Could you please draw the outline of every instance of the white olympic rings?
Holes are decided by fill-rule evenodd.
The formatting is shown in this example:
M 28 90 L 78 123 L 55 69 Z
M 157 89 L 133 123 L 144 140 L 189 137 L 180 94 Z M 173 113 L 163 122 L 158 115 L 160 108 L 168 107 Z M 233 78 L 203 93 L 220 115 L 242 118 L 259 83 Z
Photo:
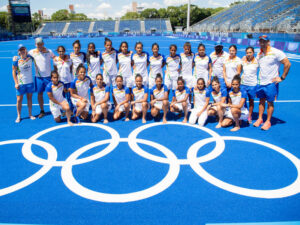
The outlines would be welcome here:
M 41 178 L 53 167 L 62 167 L 61 172 L 61 176 L 64 183 L 72 192 L 84 198 L 96 201 L 105 202 L 121 203 L 142 200 L 158 194 L 164 191 L 174 183 L 178 176 L 182 165 L 190 165 L 193 170 L 202 178 L 208 182 L 224 190 L 237 194 L 251 197 L 262 198 L 281 198 L 286 197 L 300 193 L 300 160 L 289 152 L 277 146 L 261 141 L 253 139 L 241 137 L 222 137 L 215 132 L 207 128 L 194 125 L 186 124 L 175 122 L 168 122 L 168 125 L 177 125 L 195 128 L 208 133 L 211 137 L 200 140 L 190 146 L 187 152 L 187 159 L 178 159 L 171 150 L 160 144 L 152 141 L 139 138 L 138 135 L 144 130 L 152 127 L 164 125 L 161 123 L 154 123 L 141 126 L 132 131 L 127 138 L 120 138 L 119 133 L 112 128 L 105 125 L 85 123 L 75 126 L 88 126 L 100 128 L 106 131 L 111 135 L 111 139 L 97 141 L 82 147 L 75 151 L 64 161 L 57 161 L 57 149 L 49 143 L 37 139 L 43 135 L 56 130 L 69 127 L 68 125 L 62 125 L 53 127 L 42 131 L 34 135 L 28 139 L 20 139 L 0 142 L 0 146 L 8 144 L 14 144 L 23 143 L 22 152 L 23 156 L 29 161 L 35 164 L 42 165 L 41 169 L 30 177 L 16 184 L 0 190 L 0 196 L 15 192 L 30 185 Z M 283 188 L 272 190 L 258 190 L 239 187 L 222 181 L 216 178 L 204 170 L 200 163 L 211 161 L 222 154 L 225 149 L 225 140 L 241 141 L 253 143 L 267 147 L 281 154 L 291 161 L 297 170 L 297 178 L 293 183 Z M 87 188 L 78 183 L 73 175 L 72 170 L 73 166 L 93 161 L 104 157 L 115 149 L 116 149 L 120 142 L 127 142 L 132 151 L 142 157 L 155 162 L 169 164 L 169 170 L 165 177 L 159 182 L 151 187 L 140 191 L 122 194 L 101 193 Z M 47 159 L 40 158 L 34 154 L 31 148 L 32 144 L 37 145 L 45 149 L 48 155 Z M 211 142 L 216 142 L 215 148 L 205 155 L 200 157 L 196 155 L 202 147 Z M 137 143 L 141 144 L 151 146 L 163 153 L 166 158 L 154 155 L 142 149 Z M 90 156 L 78 159 L 80 156 L 92 148 L 107 144 L 109 145 L 99 152 Z

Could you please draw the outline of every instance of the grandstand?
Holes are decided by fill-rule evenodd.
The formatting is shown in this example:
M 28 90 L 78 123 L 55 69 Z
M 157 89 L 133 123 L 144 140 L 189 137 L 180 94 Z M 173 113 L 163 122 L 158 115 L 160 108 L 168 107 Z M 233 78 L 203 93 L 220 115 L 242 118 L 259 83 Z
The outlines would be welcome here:
M 190 31 L 195 32 L 279 32 L 296 33 L 300 31 L 300 4 L 299 0 L 263 0 L 255 2 L 243 2 L 233 6 L 207 18 L 191 26 Z

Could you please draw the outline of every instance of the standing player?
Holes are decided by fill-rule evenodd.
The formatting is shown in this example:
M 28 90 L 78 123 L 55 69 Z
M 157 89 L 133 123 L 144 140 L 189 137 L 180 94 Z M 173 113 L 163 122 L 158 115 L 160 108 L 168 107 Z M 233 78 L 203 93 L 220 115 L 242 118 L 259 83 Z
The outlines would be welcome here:
M 72 61 L 72 71 L 74 79 L 76 77 L 77 77 L 76 71 L 78 66 L 81 64 L 85 65 L 84 64 L 86 61 L 86 54 L 84 52 L 80 52 L 81 48 L 81 44 L 79 40 L 77 40 L 73 42 L 73 47 L 74 53 L 73 51 L 70 55 L 70 57 Z
M 47 85 L 46 89 L 49 99 L 50 110 L 54 118 L 54 119 L 57 123 L 61 122 L 61 110 L 67 111 L 66 112 L 67 120 L 68 124 L 72 126 L 73 124 L 71 121 L 71 111 L 69 105 L 67 101 L 64 97 L 63 94 L 66 89 L 61 81 L 59 81 L 59 76 L 57 72 L 52 70 L 51 75 L 51 82 Z
M 150 101 L 151 107 L 151 115 L 154 117 L 158 117 L 160 113 L 160 110 L 163 110 L 163 123 L 167 123 L 166 115 L 167 116 L 169 102 L 168 101 L 168 87 L 167 89 L 166 85 L 162 84 L 162 78 L 161 74 L 157 74 L 156 78 L 155 79 L 156 85 L 150 90 L 151 102 Z
M 212 76 L 214 77 L 218 77 L 218 79 L 222 89 L 225 88 L 226 88 L 226 86 L 223 75 L 223 67 L 225 60 L 228 56 L 228 53 L 223 51 L 223 46 L 221 42 L 217 42 L 215 45 L 215 51 L 209 55 L 212 61 Z
M 99 119 L 102 113 L 103 113 L 104 119 L 103 123 L 108 123 L 108 119 L 107 118 L 108 112 L 111 108 L 111 105 L 109 101 L 110 95 L 110 87 L 104 83 L 102 74 L 98 74 L 97 76 L 96 74 L 96 82 L 97 84 L 92 88 L 91 95 L 92 116 L 91 121 L 95 124 Z
M 163 74 L 162 68 L 165 66 L 165 57 L 159 53 L 159 45 L 156 43 L 155 42 L 152 46 L 152 50 L 153 54 L 150 58 L 150 64 L 149 81 L 149 89 L 151 89 L 155 84 L 155 78 L 157 74 Z
M 86 55 L 86 57 L 88 68 L 88 75 L 92 81 L 95 86 L 96 83 L 96 75 L 100 73 L 100 51 L 95 51 L 96 48 L 94 43 L 89 43 L 88 46 L 88 51 Z
M 123 80 L 122 76 L 117 75 L 116 78 L 115 83 L 116 81 L 116 86 L 112 88 L 112 93 L 114 100 L 114 101 L 116 104 L 113 116 L 113 119 L 116 120 L 120 119 L 120 118 L 125 111 L 125 121 L 129 121 L 130 101 L 130 90 L 126 87 L 123 84 Z
M 120 45 L 118 56 L 119 67 L 118 74 L 119 75 L 123 77 L 123 84 L 131 90 L 134 84 L 134 80 L 132 70 L 131 60 L 132 58 L 132 51 L 128 51 L 128 43 L 126 42 L 122 42 Z
M 89 104 L 90 106 L 89 99 L 89 89 L 92 89 L 93 85 L 91 79 L 87 76 L 86 75 L 86 69 L 83 65 L 79 65 L 76 72 L 78 76 L 74 81 L 72 81 L 70 86 L 71 98 L 73 105 L 77 107 L 74 113 L 77 121 L 75 122 L 79 123 L 80 121 L 79 115 L 82 119 L 86 120 L 88 118 L 89 110 Z
M 46 87 L 51 81 L 51 61 L 54 57 L 54 55 L 52 51 L 44 47 L 44 43 L 42 38 L 40 37 L 39 37 L 35 39 L 36 49 L 34 49 L 30 50 L 28 54 L 32 56 L 34 58 L 35 64 L 35 75 L 36 89 L 38 93 L 38 100 L 40 108 L 40 113 L 37 118 L 41 118 L 46 115 L 45 114 L 44 110 L 44 106 L 43 91 L 44 93 Z
M 181 77 L 179 77 L 177 82 L 177 86 L 176 90 L 173 90 L 173 96 L 172 101 L 170 105 L 170 111 L 173 112 L 177 112 L 181 113 L 183 110 L 184 114 L 184 120 L 181 122 L 186 123 L 187 121 L 188 111 L 190 107 L 189 97 L 190 93 L 190 89 L 189 88 L 185 86 L 185 82 L 183 78 Z
M 265 102 L 267 101 L 268 105 L 267 112 L 267 119 L 260 129 L 267 130 L 271 127 L 271 120 L 274 110 L 274 104 L 275 98 L 278 94 L 278 83 L 282 82 L 286 77 L 289 71 L 291 64 L 285 54 L 281 51 L 277 49 L 270 46 L 270 42 L 268 36 L 263 35 L 259 37 L 259 43 L 261 49 L 257 56 L 257 58 L 260 70 L 259 73 L 259 78 L 257 92 L 257 96 L 260 100 L 259 107 L 259 117 L 257 121 L 253 125 L 256 127 L 260 126 L 263 122 L 263 118 L 262 117 L 265 110 Z M 282 74 L 279 78 L 279 72 L 280 64 L 284 64 L 284 69 Z
M 143 85 L 143 79 L 141 75 L 139 74 L 137 74 L 135 79 L 136 85 L 132 90 L 134 98 L 134 101 L 131 102 L 132 107 L 133 105 L 132 112 L 132 120 L 136 120 L 138 118 L 142 115 L 142 123 L 146 123 L 146 116 L 148 108 L 148 106 L 149 106 L 147 101 L 148 97 L 148 88 Z
M 140 74 L 143 78 L 143 82 L 144 86 L 148 86 L 148 73 L 147 68 L 149 64 L 149 54 L 145 52 L 143 52 L 143 45 L 141 42 L 137 42 L 135 46 L 136 53 L 132 55 L 132 61 L 134 77 L 138 74 Z
M 176 90 L 177 86 L 177 81 L 179 76 L 180 68 L 180 64 L 181 60 L 180 56 L 176 54 L 177 50 L 177 46 L 173 44 L 169 47 L 170 54 L 166 59 L 166 64 L 165 83 L 166 87 L 167 85 L 168 90 Z
M 111 85 L 115 86 L 115 79 L 117 75 L 118 72 L 117 67 L 117 56 L 118 52 L 112 47 L 112 42 L 110 39 L 106 38 L 105 37 L 104 48 L 105 46 L 105 51 L 101 54 L 100 55 L 101 60 L 101 64 L 104 63 L 103 72 L 103 76 L 105 84 L 109 86 Z
M 186 42 L 183 47 L 184 48 L 184 52 L 180 54 L 181 60 L 181 75 L 183 79 L 185 82 L 185 86 L 189 88 L 190 90 L 194 85 L 193 73 L 194 61 L 194 52 L 193 54 L 191 50 L 191 46 L 190 42 Z
M 249 46 L 246 50 L 246 56 L 243 57 L 242 62 L 242 69 L 243 73 L 241 77 L 241 88 L 245 90 L 248 96 L 249 102 L 249 113 L 248 122 L 252 124 L 252 115 L 254 107 L 254 100 L 256 95 L 257 83 L 258 62 L 256 58 L 254 56 L 254 48 Z
M 230 90 L 233 77 L 236 75 L 240 75 L 241 71 L 241 60 L 240 58 L 236 56 L 237 52 L 237 48 L 235 45 L 231 45 L 229 48 L 229 56 L 225 59 L 223 67 L 223 77 L 228 91 L 229 90 Z
M 194 124 L 195 124 L 198 119 L 198 122 L 199 126 L 204 126 L 208 116 L 207 113 L 207 108 L 209 103 L 210 97 L 210 93 L 208 89 L 206 88 L 205 81 L 202 77 L 197 80 L 197 85 L 192 89 L 193 97 L 194 107 L 191 112 L 189 119 L 189 123 Z
M 198 47 L 198 52 L 195 56 L 194 61 L 195 66 L 194 71 L 194 86 L 197 85 L 199 78 L 203 78 L 207 87 L 211 84 L 212 66 L 212 62 L 210 57 L 206 55 L 205 50 L 205 44 L 204 46 L 201 42 Z
M 32 95 L 34 91 L 33 74 L 32 66 L 33 62 L 33 58 L 27 54 L 27 50 L 26 47 L 20 44 L 19 47 L 18 52 L 19 56 L 17 56 L 13 57 L 13 60 L 12 73 L 15 84 L 17 99 L 17 118 L 14 122 L 19 123 L 21 120 L 21 114 L 23 95 L 26 94 L 27 98 L 27 102 L 29 114 L 30 119 L 33 120 L 36 118 L 32 115 Z

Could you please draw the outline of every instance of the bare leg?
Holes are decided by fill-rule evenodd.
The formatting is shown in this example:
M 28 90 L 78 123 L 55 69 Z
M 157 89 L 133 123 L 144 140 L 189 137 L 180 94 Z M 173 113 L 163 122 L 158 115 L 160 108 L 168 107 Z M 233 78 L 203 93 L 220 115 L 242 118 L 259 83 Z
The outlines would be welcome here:
M 188 106 L 186 102 L 184 102 L 182 103 L 184 114 L 184 120 L 181 122 L 186 123 L 187 122 L 187 118 L 188 112 L 187 107 L 188 109 L 187 105 Z
M 142 102 L 142 123 L 146 123 L 146 116 L 148 108 L 148 103 L 144 102 L 143 104 Z
M 102 111 L 103 113 L 104 119 L 103 123 L 108 123 L 108 118 L 107 120 L 108 112 L 108 105 L 106 103 L 102 103 L 104 104 L 101 104 Z
M 163 108 L 162 106 L 163 110 L 163 123 L 167 123 L 167 119 L 166 118 L 168 110 L 168 104 L 169 104 L 167 100 L 163 100 Z
M 21 113 L 22 105 L 23 95 L 19 95 L 21 96 L 17 96 L 17 117 L 20 118 L 21 118 Z

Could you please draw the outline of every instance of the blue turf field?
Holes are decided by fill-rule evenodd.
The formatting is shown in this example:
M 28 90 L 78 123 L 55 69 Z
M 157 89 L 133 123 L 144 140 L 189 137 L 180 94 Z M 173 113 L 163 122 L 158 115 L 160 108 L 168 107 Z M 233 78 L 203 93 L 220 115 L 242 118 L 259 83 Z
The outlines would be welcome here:
M 20 41 L 0 42 L 0 61 L 2 76 L 0 100 L 0 223 L 19 224 L 168 224 L 205 224 L 300 221 L 300 170 L 300 149 L 299 129 L 300 125 L 300 100 L 299 87 L 300 56 L 288 54 L 293 65 L 286 80 L 280 84 L 279 100 L 275 105 L 273 125 L 266 133 L 252 126 L 244 127 L 236 133 L 230 132 L 230 128 L 216 130 L 214 121 L 210 120 L 204 129 L 181 125 L 181 120 L 171 115 L 167 118 L 172 122 L 167 125 L 158 124 L 149 117 L 146 126 L 142 125 L 141 120 L 127 122 L 121 121 L 110 122 L 106 127 L 100 122 L 95 127 L 88 124 L 72 127 L 64 127 L 65 123 L 57 125 L 50 114 L 43 118 L 32 121 L 25 119 L 19 124 L 14 123 L 16 116 L 14 84 L 11 73 L 11 62 Z M 181 53 L 183 43 L 189 39 L 162 37 L 116 37 L 111 39 L 116 49 L 123 40 L 128 41 L 131 50 L 138 39 L 144 43 L 144 50 L 150 52 L 152 43 L 157 41 L 160 45 L 161 53 L 167 55 L 169 45 L 173 43 L 177 44 Z M 64 45 L 70 53 L 74 39 L 46 39 L 46 47 L 55 50 L 58 45 Z M 84 52 L 89 41 L 95 42 L 97 49 L 103 50 L 103 38 L 81 39 Z M 21 41 L 29 49 L 34 48 L 34 40 Z M 213 42 L 206 42 L 207 52 L 213 52 Z M 29 144 L 23 145 L 30 138 L 33 142 L 31 155 Z M 33 106 L 33 115 L 39 114 L 39 106 Z M 194 52 L 199 42 L 191 39 Z M 245 50 L 240 45 L 238 54 L 241 58 Z M 27 108 L 23 107 L 23 118 L 28 116 Z M 36 105 L 38 99 L 35 93 L 33 100 Z M 12 143 L 4 141 L 26 139 Z M 256 102 L 255 111 L 259 108 Z M 228 52 L 228 44 L 224 48 Z M 198 162 L 194 156 L 199 156 Z M 137 147 L 135 140 L 137 134 Z

